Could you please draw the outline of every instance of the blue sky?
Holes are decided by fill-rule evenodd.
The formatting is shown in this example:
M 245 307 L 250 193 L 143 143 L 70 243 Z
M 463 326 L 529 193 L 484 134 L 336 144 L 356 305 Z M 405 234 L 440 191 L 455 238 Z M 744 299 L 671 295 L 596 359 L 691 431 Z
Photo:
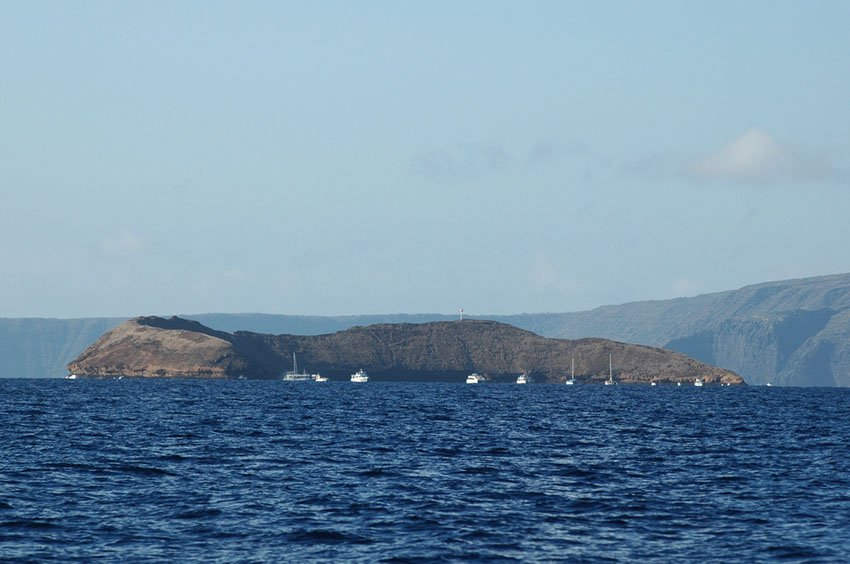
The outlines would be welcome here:
M 693 295 L 764 281 L 850 271 L 850 111 L 850 3 L 844 2 L 228 2 L 33 2 L 4 2 L 0 26 L 0 317 L 66 317 L 218 312 L 321 314 L 466 311 L 479 314 L 571 311 L 630 301 Z

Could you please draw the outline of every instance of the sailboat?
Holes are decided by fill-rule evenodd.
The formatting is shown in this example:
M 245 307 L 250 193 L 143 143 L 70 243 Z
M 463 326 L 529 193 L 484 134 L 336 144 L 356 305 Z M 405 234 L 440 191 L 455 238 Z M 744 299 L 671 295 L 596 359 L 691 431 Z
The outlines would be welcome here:
M 574 373 L 574 358 L 571 358 L 571 372 L 570 379 L 566 380 L 565 384 L 568 385 L 573 385 L 575 384 Z
M 298 373 L 297 368 L 297 362 L 295 353 L 293 352 L 293 371 L 287 371 L 284 375 L 283 380 L 291 382 L 299 382 L 308 381 L 312 380 L 312 377 L 306 373 Z
M 615 383 L 613 379 L 612 364 L 612 358 L 610 352 L 609 354 L 609 378 L 603 383 L 606 385 L 614 385 Z

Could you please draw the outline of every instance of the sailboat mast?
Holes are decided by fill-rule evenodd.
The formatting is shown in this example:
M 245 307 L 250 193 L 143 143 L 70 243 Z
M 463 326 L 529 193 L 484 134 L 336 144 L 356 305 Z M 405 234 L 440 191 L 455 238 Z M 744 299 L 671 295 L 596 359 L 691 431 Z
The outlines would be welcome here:
M 571 379 L 574 379 L 574 358 L 575 357 L 571 358 Z
M 613 381 L 612 369 L 612 357 L 610 353 L 609 354 L 609 380 L 612 381 Z
M 293 351 L 293 373 L 297 374 L 297 364 L 296 355 Z

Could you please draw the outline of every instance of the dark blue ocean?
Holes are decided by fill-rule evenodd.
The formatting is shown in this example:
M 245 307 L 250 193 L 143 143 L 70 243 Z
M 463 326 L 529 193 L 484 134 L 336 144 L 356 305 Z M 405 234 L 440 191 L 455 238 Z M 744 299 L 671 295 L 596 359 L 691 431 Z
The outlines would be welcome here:
M 516 385 L 296 383 L 235 381 L 97 380 L 0 380 L 0 561 L 58 561 L 360 561 L 364 562 L 569 561 L 850 561 L 850 390 L 830 389 Z

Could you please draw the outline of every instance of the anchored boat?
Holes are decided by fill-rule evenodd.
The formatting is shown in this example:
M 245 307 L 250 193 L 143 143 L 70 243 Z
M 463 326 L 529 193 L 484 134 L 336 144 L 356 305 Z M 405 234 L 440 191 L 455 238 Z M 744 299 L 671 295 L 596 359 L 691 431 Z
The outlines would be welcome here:
M 355 373 L 351 375 L 350 380 L 351 382 L 364 383 L 368 382 L 369 376 L 362 368 Z

